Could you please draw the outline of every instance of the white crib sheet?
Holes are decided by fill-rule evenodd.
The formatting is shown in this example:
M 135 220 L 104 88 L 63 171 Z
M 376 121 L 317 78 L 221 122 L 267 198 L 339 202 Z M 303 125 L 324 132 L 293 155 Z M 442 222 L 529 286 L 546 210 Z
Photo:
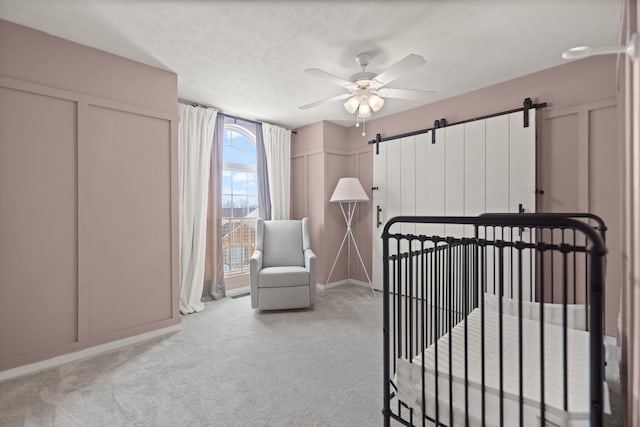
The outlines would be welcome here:
M 546 422 L 561 426 L 588 426 L 589 412 L 589 336 L 587 332 L 568 329 L 568 412 L 563 411 L 563 372 L 562 327 L 544 323 L 545 412 Z M 464 351 L 465 322 L 467 329 L 467 343 L 469 412 L 471 425 L 480 425 L 482 404 L 481 397 L 481 309 L 476 309 L 462 322 L 437 342 L 439 411 L 440 421 L 450 426 L 449 417 L 449 340 L 452 339 L 452 372 L 454 419 L 453 425 L 464 425 L 465 392 Z M 523 371 L 524 421 L 526 426 L 540 426 L 540 322 L 523 318 Z M 503 365 L 504 417 L 508 422 L 504 425 L 517 425 L 519 413 L 519 399 L 518 318 L 503 314 Z M 499 398 L 500 394 L 499 355 L 499 316 L 497 312 L 485 311 L 485 405 L 487 425 L 499 425 Z M 422 353 L 413 359 L 413 364 L 399 358 L 397 365 L 398 398 L 410 406 L 420 415 L 422 398 L 421 377 Z M 426 412 L 430 417 L 435 418 L 435 366 L 436 344 L 424 351 L 426 394 Z M 610 413 L 608 389 L 605 382 L 604 413 Z

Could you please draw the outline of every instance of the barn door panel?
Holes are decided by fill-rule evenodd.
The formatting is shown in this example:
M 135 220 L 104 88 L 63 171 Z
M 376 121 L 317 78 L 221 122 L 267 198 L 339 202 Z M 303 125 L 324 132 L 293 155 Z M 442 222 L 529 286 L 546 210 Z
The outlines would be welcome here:
M 400 215 L 407 216 L 412 216 L 416 214 L 416 160 L 415 156 L 416 152 L 416 143 L 415 136 L 410 136 L 400 140 L 400 152 L 401 162 L 399 166 L 400 174 L 400 190 L 401 196 Z M 403 234 L 415 234 L 415 224 L 402 224 L 400 228 Z M 404 251 L 408 250 L 408 245 L 401 248 Z
M 464 216 L 475 216 L 486 212 L 485 198 L 486 186 L 486 152 L 485 129 L 485 121 L 481 120 L 465 124 L 464 156 L 465 160 L 464 191 Z M 464 233 L 466 237 L 473 237 L 475 232 L 473 226 L 465 226 Z
M 445 162 L 444 158 L 445 152 L 445 132 L 441 131 L 436 133 L 436 142 L 432 143 L 431 133 L 419 135 L 416 140 L 416 189 L 416 215 L 444 216 L 445 196 L 444 174 Z M 442 236 L 444 233 L 444 226 L 440 224 L 435 225 L 419 225 L 415 232 L 426 235 L 438 235 Z
M 473 216 L 488 212 L 493 213 L 516 212 L 523 209 L 527 212 L 535 212 L 535 110 L 529 110 L 530 127 L 523 128 L 523 113 L 519 112 L 437 129 L 421 134 L 378 144 L 379 155 L 374 154 L 374 190 L 373 237 L 373 281 L 376 288 L 382 288 L 382 242 L 380 235 L 387 220 L 398 215 L 459 216 L 464 215 Z M 392 232 L 446 236 L 473 236 L 474 228 L 458 225 L 412 225 L 397 226 Z M 527 253 L 523 253 L 523 261 L 519 264 L 517 251 L 506 254 L 502 267 L 506 283 L 511 281 L 522 271 L 528 278 L 523 287 L 529 287 L 533 279 L 532 263 Z M 491 293 L 499 293 L 497 279 L 500 267 L 498 254 L 492 249 L 486 255 L 488 268 L 485 276 Z M 516 236 L 506 235 L 500 227 L 487 229 L 482 238 L 511 240 Z M 510 288 L 502 290 L 505 296 L 516 296 L 518 291 Z M 409 249 L 405 241 L 402 250 Z M 392 254 L 398 249 L 390 248 Z M 435 142 L 431 139 L 435 131 Z
M 372 236 L 372 283 L 375 289 L 382 290 L 383 285 L 382 280 L 382 274 L 383 260 L 381 235 L 386 219 L 387 170 L 387 161 L 386 157 L 387 149 L 387 144 L 378 144 L 378 151 L 376 155 L 376 145 L 372 146 L 373 152 L 373 186 L 374 190 L 372 191 L 374 212 L 373 213 Z
M 523 112 L 509 114 L 509 139 L 510 143 L 509 150 L 509 212 L 519 212 L 521 207 L 526 212 L 535 212 L 535 178 L 536 174 L 535 167 L 535 149 L 535 109 L 528 112 L 531 125 L 528 127 L 523 127 Z
M 446 134 L 444 148 L 445 156 L 444 169 L 445 199 L 444 214 L 447 216 L 459 216 L 464 214 L 464 179 L 465 169 L 464 146 L 464 125 L 458 125 L 444 128 L 445 136 Z M 445 225 L 445 236 L 463 237 L 463 225 Z M 443 129 L 436 132 L 443 132 Z
M 534 162 L 536 149 L 535 144 L 535 109 L 528 111 L 530 127 L 523 127 L 523 113 L 513 113 L 509 115 L 509 139 L 510 143 L 509 156 L 509 212 L 526 212 L 530 213 L 536 211 L 535 188 L 536 166 Z M 522 287 L 522 300 L 531 301 L 535 277 L 535 252 L 530 249 L 523 249 L 520 254 L 517 250 L 511 250 L 510 259 L 513 288 L 509 288 L 509 293 L 512 298 L 520 299 L 520 286 Z M 517 231 L 518 236 L 512 236 L 534 244 L 535 237 L 529 229 L 522 228 Z M 523 283 L 520 285 L 520 276 Z

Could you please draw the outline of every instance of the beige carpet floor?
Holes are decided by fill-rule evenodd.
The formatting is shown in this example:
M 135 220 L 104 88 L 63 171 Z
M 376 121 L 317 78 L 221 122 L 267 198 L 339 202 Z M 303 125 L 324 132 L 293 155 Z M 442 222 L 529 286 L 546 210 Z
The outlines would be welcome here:
M 182 331 L 168 337 L 133 346 L 24 377 L 0 383 L 0 425 L 5 426 L 356 426 L 381 425 L 382 391 L 381 294 L 374 296 L 368 288 L 348 285 L 319 292 L 315 310 L 261 312 L 250 309 L 250 297 L 228 298 L 207 304 L 203 312 L 183 317 Z
M 0 426 L 326 426 L 380 426 L 382 402 L 382 299 L 379 293 L 374 297 L 368 288 L 346 285 L 319 292 L 315 309 L 277 312 L 259 312 L 251 309 L 249 297 L 228 298 L 208 304 L 202 313 L 183 317 L 182 332 L 5 382 L 0 383 Z M 619 402 L 619 384 L 614 383 L 617 373 L 608 368 L 608 376 L 613 377 L 612 391 Z M 607 418 L 607 425 L 622 425 L 618 417 Z M 619 403 L 614 403 L 619 413 Z

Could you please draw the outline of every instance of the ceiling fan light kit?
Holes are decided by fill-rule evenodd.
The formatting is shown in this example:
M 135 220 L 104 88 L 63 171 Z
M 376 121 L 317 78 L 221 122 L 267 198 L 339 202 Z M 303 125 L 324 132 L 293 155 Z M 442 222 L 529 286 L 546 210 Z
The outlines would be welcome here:
M 357 95 L 354 95 L 354 96 L 348 99 L 344 104 L 344 106 L 345 110 L 351 114 L 354 114 L 358 108 L 360 104 L 360 103 L 359 99 Z
M 370 118 L 371 114 L 371 109 L 369 105 L 365 103 L 364 103 L 359 106 L 358 111 L 358 117 L 362 119 Z
M 312 75 L 341 86 L 349 92 L 345 94 L 332 97 L 299 107 L 301 109 L 306 109 L 347 98 L 343 105 L 345 110 L 350 114 L 356 114 L 356 128 L 363 122 L 363 129 L 362 136 L 366 135 L 364 131 L 364 121 L 374 113 L 380 111 L 384 105 L 384 97 L 417 100 L 429 92 L 425 91 L 396 89 L 385 88 L 385 86 L 406 73 L 422 65 L 426 62 L 422 56 L 414 54 L 409 55 L 386 70 L 379 74 L 368 72 L 365 69 L 372 57 L 370 53 L 361 53 L 355 58 L 358 65 L 362 67 L 362 71 L 353 75 L 347 80 L 318 69 L 306 69 L 306 73 Z
M 367 100 L 368 104 L 374 112 L 378 112 L 382 107 L 384 104 L 384 100 L 379 96 L 375 94 L 370 94 Z

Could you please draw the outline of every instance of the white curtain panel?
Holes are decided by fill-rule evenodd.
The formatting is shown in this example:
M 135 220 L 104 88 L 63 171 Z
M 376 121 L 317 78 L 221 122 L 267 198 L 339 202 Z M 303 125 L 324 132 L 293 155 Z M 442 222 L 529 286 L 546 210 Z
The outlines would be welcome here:
M 186 105 L 179 103 L 179 176 L 180 252 L 180 311 L 185 314 L 199 311 L 204 308 L 202 297 L 205 268 L 207 205 L 211 155 L 217 111 L 210 109 Z
M 262 126 L 264 143 L 266 155 L 270 194 L 271 198 L 271 220 L 284 220 L 290 218 L 290 175 L 291 153 L 291 131 L 287 129 L 274 125 L 263 123 Z

